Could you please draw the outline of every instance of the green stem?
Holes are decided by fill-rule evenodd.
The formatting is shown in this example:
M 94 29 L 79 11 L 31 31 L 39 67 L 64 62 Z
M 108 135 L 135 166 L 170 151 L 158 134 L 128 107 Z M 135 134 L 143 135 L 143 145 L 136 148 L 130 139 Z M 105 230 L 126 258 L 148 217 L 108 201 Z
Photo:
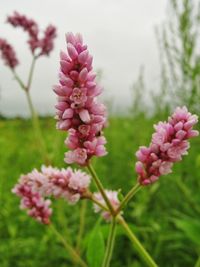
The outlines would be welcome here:
M 118 214 L 126 205 L 130 200 L 141 188 L 140 184 L 138 183 L 136 183 L 136 184 L 127 194 L 124 198 L 120 205 L 116 211 L 116 214 Z
M 39 119 L 37 114 L 34 108 L 30 94 L 30 92 L 31 91 L 27 90 L 25 92 L 27 99 L 27 100 L 31 114 L 33 125 L 35 132 L 37 138 L 38 136 L 39 144 L 40 142 L 41 151 L 43 155 L 45 163 L 48 164 L 49 164 L 50 161 L 48 157 L 48 153 L 46 147 L 43 136 L 42 137 L 41 127 L 40 129 Z
M 109 211 L 109 209 L 101 203 L 95 198 L 94 197 L 93 195 L 92 198 L 90 198 L 92 201 L 104 210 Z
M 38 56 L 33 56 L 33 58 L 30 69 L 29 74 L 27 85 L 24 84 L 24 83 L 15 71 L 13 69 L 12 72 L 13 74 L 15 79 L 16 79 L 20 86 L 24 91 L 26 95 L 27 100 L 31 115 L 36 136 L 38 137 L 38 139 L 40 142 L 41 151 L 43 155 L 45 163 L 48 164 L 50 163 L 50 160 L 49 160 L 47 151 L 43 136 L 42 137 L 41 127 L 40 129 L 39 119 L 37 114 L 34 108 L 30 94 L 30 89 L 32 81 L 34 69 L 37 57 Z
M 33 56 L 33 57 L 30 69 L 28 80 L 26 88 L 27 88 L 27 91 L 29 91 L 31 86 L 33 75 L 35 65 L 37 57 L 35 56 Z
M 104 190 L 104 188 L 95 171 L 91 164 L 90 165 L 89 163 L 87 167 L 93 178 L 97 187 L 101 194 L 110 211 L 112 215 L 115 215 L 115 212 L 106 194 Z
M 26 87 L 22 80 L 20 78 L 14 70 L 12 70 L 12 72 L 14 76 L 14 77 L 19 84 L 22 89 L 26 91 Z
M 86 263 L 81 259 L 79 255 L 76 251 L 71 245 L 67 243 L 65 239 L 63 237 L 53 225 L 54 224 L 50 224 L 50 227 L 55 234 L 63 245 L 68 253 L 71 255 L 71 258 L 74 263 L 78 263 L 81 267 L 88 267 Z
M 86 200 L 83 199 L 81 205 L 80 212 L 80 216 L 79 231 L 77 239 L 77 243 L 76 250 L 79 251 L 80 251 L 81 242 L 84 231 L 85 225 L 85 218 L 87 206 L 87 204 Z
M 108 239 L 107 244 L 107 246 L 104 259 L 103 262 L 102 267 L 108 267 L 110 266 L 110 262 L 111 260 L 114 247 L 115 240 L 116 228 L 116 221 L 115 216 L 112 220 L 111 226 Z
M 125 221 L 121 216 L 118 216 L 118 221 L 124 229 L 127 235 L 132 242 L 134 246 L 141 258 L 147 265 L 147 266 L 152 267 L 158 267 L 158 266 L 154 261 L 149 254 L 145 249 L 137 238 L 133 233 L 126 222 Z
M 146 262 L 147 266 L 152 267 L 158 267 L 158 266 L 154 261 L 149 254 L 145 249 L 137 238 L 133 233 L 126 222 L 125 221 L 120 215 L 114 215 L 117 216 L 112 218 L 115 219 L 116 217 L 116 221 L 119 222 L 124 229 L 127 235 L 133 243 L 134 246 L 137 251 L 142 259 Z M 109 209 L 96 200 L 94 197 L 89 197 L 90 201 L 91 200 L 100 207 L 105 210 L 107 210 Z M 198 267 L 200 267 L 199 265 Z
M 29 107 L 31 114 L 31 116 L 35 124 L 36 123 L 38 126 L 38 117 L 34 109 L 34 108 L 30 94 L 30 92 L 29 91 L 25 91 Z

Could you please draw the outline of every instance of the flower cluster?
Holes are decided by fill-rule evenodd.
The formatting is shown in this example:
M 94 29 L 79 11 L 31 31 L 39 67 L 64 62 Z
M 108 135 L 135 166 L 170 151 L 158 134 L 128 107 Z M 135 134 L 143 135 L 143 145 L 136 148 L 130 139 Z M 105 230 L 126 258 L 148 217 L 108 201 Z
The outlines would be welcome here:
M 12 191 L 14 193 L 21 197 L 21 207 L 24 209 L 29 209 L 28 214 L 36 219 L 41 222 L 46 224 L 50 222 L 49 218 L 52 212 L 49 206 L 51 202 L 50 200 L 45 198 L 53 197 L 56 198 L 64 198 L 68 203 L 73 204 L 77 202 L 83 195 L 87 190 L 89 186 L 91 180 L 90 176 L 80 170 L 74 171 L 70 168 L 60 170 L 56 168 L 42 166 L 40 171 L 35 169 L 30 173 L 21 176 L 18 183 Z
M 190 145 L 189 144 L 188 139 L 192 137 L 198 136 L 199 132 L 195 130 L 193 130 L 193 126 L 198 122 L 198 117 L 189 113 L 186 107 L 178 107 L 175 111 L 171 117 L 169 117 L 168 122 L 160 122 L 156 125 L 154 127 L 156 131 L 152 136 L 152 140 L 150 146 L 146 147 L 142 146 L 136 153 L 138 161 L 136 164 L 136 171 L 139 176 L 139 183 L 142 185 L 147 185 L 152 183 L 159 179 L 160 175 L 165 175 L 170 173 L 174 162 L 177 162 L 181 160 L 183 155 L 186 155 Z
M 53 43 L 54 39 L 56 36 L 56 29 L 55 27 L 51 25 L 47 26 L 47 27 L 42 38 L 39 38 L 39 28 L 37 23 L 32 19 L 27 18 L 26 16 L 22 15 L 17 12 L 14 12 L 14 14 L 10 16 L 8 16 L 7 21 L 9 23 L 13 26 L 16 27 L 21 27 L 24 31 L 28 33 L 28 43 L 32 52 L 33 53 L 34 53 L 36 49 L 40 49 L 39 55 L 49 55 L 53 48 Z
M 106 142 L 105 138 L 102 135 L 102 129 L 104 128 L 106 121 L 106 111 L 105 106 L 97 101 L 96 97 L 102 92 L 102 88 L 96 83 L 95 78 L 96 76 L 92 69 L 92 57 L 87 50 L 87 46 L 83 44 L 82 36 L 79 34 L 73 35 L 72 33 L 68 33 L 66 37 L 67 43 L 67 49 L 68 53 L 61 52 L 60 59 L 61 70 L 60 71 L 60 84 L 54 87 L 54 91 L 58 96 L 58 103 L 56 106 L 56 118 L 58 119 L 57 126 L 58 129 L 68 131 L 69 135 L 66 141 L 66 144 L 71 151 L 67 152 L 65 155 L 65 161 L 70 164 L 75 162 L 81 165 L 86 165 L 89 159 L 93 156 L 103 156 L 107 153 L 104 146 Z
M 39 46 L 41 49 L 41 55 L 49 55 L 49 53 L 53 50 L 54 44 L 54 39 L 56 36 L 56 28 L 52 25 L 48 25 L 44 33 L 44 37 L 40 40 L 39 45 Z
M 0 49 L 2 57 L 2 58 L 5 62 L 5 65 L 9 66 L 12 70 L 13 69 L 19 64 L 18 58 L 17 60 L 16 54 L 12 46 L 4 39 L 1 39 L 0 37 Z
M 49 219 L 52 213 L 52 209 L 49 207 L 51 203 L 50 199 L 45 200 L 38 192 L 33 191 L 31 187 L 25 183 L 20 182 L 20 183 L 13 188 L 12 192 L 21 197 L 21 201 L 20 208 L 22 209 L 26 209 L 28 210 L 27 214 L 32 217 L 36 219 L 38 221 L 45 224 L 49 224 L 50 220 Z
M 118 198 L 118 192 L 116 191 L 109 190 L 105 190 L 106 195 L 108 198 L 114 210 L 118 210 L 116 209 L 120 206 L 120 202 Z M 102 209 L 99 205 L 95 204 L 94 205 L 94 209 L 95 213 L 99 213 L 100 212 L 102 216 L 106 221 L 110 221 L 112 217 L 109 211 L 106 211 Z M 101 193 L 97 192 L 94 194 L 95 199 L 104 206 L 106 207 L 106 205 L 105 201 L 102 196 Z

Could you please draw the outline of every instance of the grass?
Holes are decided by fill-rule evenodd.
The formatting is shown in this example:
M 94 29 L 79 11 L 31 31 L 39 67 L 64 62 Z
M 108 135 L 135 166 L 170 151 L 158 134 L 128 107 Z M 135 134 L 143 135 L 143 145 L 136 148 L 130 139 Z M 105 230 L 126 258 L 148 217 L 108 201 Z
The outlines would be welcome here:
M 194 266 L 200 254 L 200 245 L 198 241 L 198 230 L 195 235 L 192 222 L 199 221 L 200 201 L 199 193 L 200 183 L 200 149 L 200 138 L 192 140 L 189 155 L 180 163 L 176 164 L 173 174 L 163 177 L 153 186 L 147 187 L 140 191 L 126 209 L 125 216 L 129 224 L 145 247 L 161 267 L 185 267 Z M 41 154 L 29 120 L 14 119 L 16 120 L 0 120 L 0 257 L 0 267 L 31 267 L 72 266 L 70 258 L 49 227 L 39 224 L 27 216 L 24 211 L 19 210 L 19 199 L 10 192 L 21 173 L 26 173 L 35 168 L 39 168 L 43 164 Z M 135 158 L 134 154 L 139 145 L 148 145 L 153 129 L 152 125 L 159 119 L 155 118 L 148 120 L 140 117 L 134 120 L 126 118 L 111 118 L 109 127 L 105 131 L 108 142 L 107 146 L 109 153 L 106 157 L 94 161 L 94 165 L 104 185 L 111 189 L 120 189 L 123 195 L 137 182 L 134 170 Z M 60 200 L 54 202 L 53 222 L 66 239 L 68 241 L 75 245 L 79 226 L 79 214 L 81 203 L 71 207 L 65 202 Z M 55 121 L 51 119 L 41 119 L 42 130 L 53 166 L 66 167 L 63 158 L 66 149 L 64 145 L 65 134 L 55 130 Z M 144 266 L 136 254 L 130 242 L 118 228 L 114 255 L 111 266 L 116 267 L 126 266 L 131 267 L 140 267 Z M 88 236 L 97 219 L 94 214 L 90 203 L 88 203 L 86 214 L 87 221 L 82 242 L 82 254 L 84 258 L 87 250 Z M 102 221 L 102 231 L 106 239 L 108 225 Z M 189 222 L 183 225 L 179 222 Z

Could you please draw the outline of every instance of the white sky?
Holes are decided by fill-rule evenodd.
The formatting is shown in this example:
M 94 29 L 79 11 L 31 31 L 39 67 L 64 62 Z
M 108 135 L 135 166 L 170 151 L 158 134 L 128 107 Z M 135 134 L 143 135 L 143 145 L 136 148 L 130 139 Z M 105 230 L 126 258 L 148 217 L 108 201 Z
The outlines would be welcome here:
M 59 51 L 65 48 L 65 33 L 69 31 L 82 33 L 85 42 L 94 58 L 94 65 L 95 69 L 103 69 L 103 76 L 101 83 L 104 88 L 104 94 L 106 98 L 110 98 L 120 107 L 127 106 L 130 102 L 130 88 L 134 81 L 137 77 L 140 66 L 144 64 L 147 81 L 152 87 L 159 76 L 159 65 L 157 47 L 154 31 L 155 26 L 161 24 L 166 16 L 166 12 L 167 0 L 96 0 L 0 0 L 0 37 L 6 38 L 15 47 L 19 59 L 22 65 L 16 69 L 22 76 L 26 80 L 31 58 L 26 42 L 26 34 L 19 29 L 15 29 L 5 23 L 6 15 L 12 14 L 14 9 L 36 20 L 43 30 L 50 23 L 54 24 L 58 29 L 58 35 L 55 48 L 49 58 L 45 57 L 38 60 L 32 86 L 31 92 L 35 106 L 41 114 L 54 113 L 55 95 L 52 91 L 52 85 L 56 84 L 57 80 L 59 64 Z M 0 85 L 1 89 L 0 102 L 0 112 L 9 115 L 28 115 L 29 113 L 24 93 L 13 79 L 9 69 L 4 66 L 0 60 Z

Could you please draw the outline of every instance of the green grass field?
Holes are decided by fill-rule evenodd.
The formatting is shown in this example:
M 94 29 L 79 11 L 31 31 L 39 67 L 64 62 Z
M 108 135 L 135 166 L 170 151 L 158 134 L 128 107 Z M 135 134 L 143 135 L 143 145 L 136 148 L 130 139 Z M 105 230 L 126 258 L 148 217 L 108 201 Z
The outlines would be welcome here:
M 156 261 L 160 267 L 194 267 L 200 254 L 200 228 L 199 224 L 200 208 L 200 195 L 199 191 L 200 185 L 200 138 L 192 140 L 189 155 L 180 163 L 176 164 L 173 174 L 163 177 L 151 187 L 146 187 L 138 193 L 125 210 L 125 217 L 142 243 Z M 62 245 L 48 226 L 40 225 L 19 209 L 19 199 L 10 192 L 20 174 L 29 172 L 34 168 L 39 168 L 43 163 L 41 154 L 30 121 L 16 119 L 14 120 L 0 120 L 0 267 L 55 267 L 74 266 Z M 105 186 L 111 189 L 121 189 L 124 195 L 136 181 L 136 176 L 134 171 L 135 153 L 139 145 L 148 145 L 153 131 L 153 123 L 157 122 L 156 118 L 148 120 L 141 117 L 133 120 L 122 118 L 111 118 L 109 127 L 105 130 L 108 141 L 107 146 L 109 153 L 106 157 L 94 161 L 94 165 Z M 54 210 L 52 218 L 53 222 L 68 242 L 75 246 L 79 229 L 79 214 L 81 203 L 71 207 L 62 199 L 53 203 Z M 53 166 L 67 167 L 63 160 L 66 149 L 64 145 L 65 133 L 59 132 L 55 129 L 55 121 L 51 119 L 41 119 L 42 130 Z M 144 267 L 128 238 L 122 235 L 122 230 L 118 226 L 117 238 L 111 267 Z M 85 259 L 88 243 L 88 235 L 99 216 L 94 214 L 90 203 L 87 203 L 86 223 L 82 241 L 83 250 L 80 252 Z M 108 225 L 101 221 L 102 231 L 106 239 Z

